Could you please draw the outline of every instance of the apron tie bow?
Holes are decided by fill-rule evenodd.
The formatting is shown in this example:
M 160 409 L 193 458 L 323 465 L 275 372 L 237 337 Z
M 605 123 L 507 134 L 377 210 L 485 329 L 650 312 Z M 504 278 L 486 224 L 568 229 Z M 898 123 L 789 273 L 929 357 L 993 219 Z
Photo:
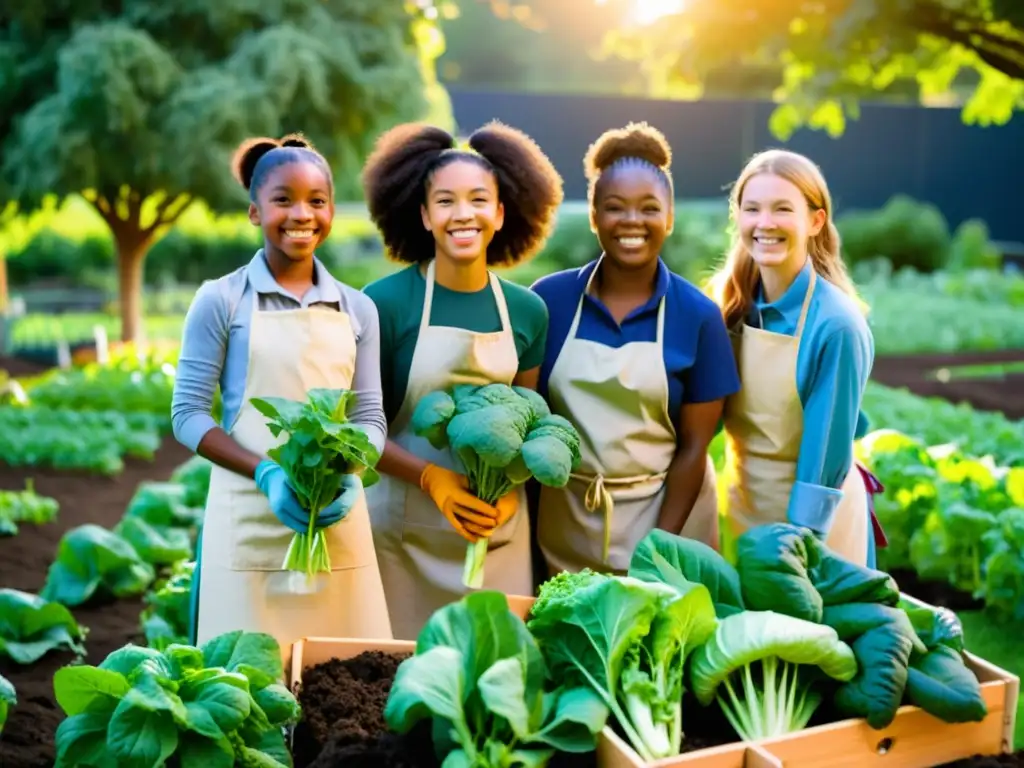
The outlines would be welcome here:
M 612 497 L 605 485 L 604 475 L 598 473 L 590 479 L 584 498 L 585 509 L 589 512 L 596 512 L 599 508 L 603 510 L 603 533 L 602 564 L 607 565 L 609 561 L 612 515 L 614 504 Z M 577 477 L 583 480 L 587 477 Z
M 590 475 L 571 474 L 570 478 L 588 483 L 584 498 L 585 509 L 592 513 L 601 510 L 603 514 L 603 531 L 602 564 L 609 565 L 610 546 L 614 500 L 607 486 L 629 487 L 651 482 L 663 482 L 667 474 L 662 473 L 624 478 L 607 478 L 601 473 Z

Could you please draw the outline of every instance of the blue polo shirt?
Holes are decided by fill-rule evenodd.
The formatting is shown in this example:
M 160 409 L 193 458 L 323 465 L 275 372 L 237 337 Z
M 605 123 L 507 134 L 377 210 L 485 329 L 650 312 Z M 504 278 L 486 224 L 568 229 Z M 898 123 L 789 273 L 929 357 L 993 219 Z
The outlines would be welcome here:
M 597 297 L 584 293 L 587 283 L 597 264 L 596 260 L 578 268 L 557 272 L 539 280 L 531 287 L 544 301 L 549 311 L 549 325 L 544 362 L 541 367 L 538 391 L 546 397 L 550 372 L 565 342 L 581 297 L 583 301 L 577 338 L 600 343 L 615 348 L 634 342 L 656 341 L 659 301 L 666 298 L 663 355 L 668 382 L 668 407 L 673 423 L 678 424 L 681 406 L 686 403 L 702 403 L 724 398 L 738 391 L 740 384 L 731 344 L 719 309 L 716 304 L 691 283 L 673 272 L 659 259 L 654 292 L 650 300 L 632 312 L 619 325 Z
M 803 409 L 803 432 L 796 471 L 796 481 L 791 495 L 787 517 L 793 524 L 806 526 L 825 535 L 830 530 L 835 509 L 842 498 L 841 486 L 853 465 L 853 442 L 867 432 L 868 421 L 860 409 L 874 358 L 873 337 L 865 317 L 853 299 L 833 284 L 818 275 L 799 347 L 796 376 L 798 392 Z M 808 291 L 812 266 L 810 259 L 784 294 L 774 302 L 766 302 L 759 286 L 748 323 L 768 331 L 791 336 L 795 334 L 804 299 Z M 869 524 L 869 565 L 874 563 L 874 537 Z

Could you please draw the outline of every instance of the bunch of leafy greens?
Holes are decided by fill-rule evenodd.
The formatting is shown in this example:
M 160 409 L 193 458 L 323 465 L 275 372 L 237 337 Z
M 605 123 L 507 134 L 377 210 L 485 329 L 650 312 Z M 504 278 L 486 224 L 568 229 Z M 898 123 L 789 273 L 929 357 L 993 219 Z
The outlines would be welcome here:
M 94 524 L 86 524 L 67 531 L 59 543 L 57 557 L 51 565 L 41 594 L 43 598 L 71 607 L 80 605 L 96 595 L 120 598 L 142 595 L 155 578 L 155 568 L 144 560 L 130 543 L 113 532 Z
M 691 687 L 698 701 L 705 706 L 716 700 L 732 726 L 744 740 L 756 740 L 786 734 L 803 728 L 822 701 L 821 689 L 814 685 L 819 671 L 836 680 L 849 681 L 857 672 L 857 663 L 853 652 L 832 628 L 770 611 L 748 611 L 722 619 L 709 641 L 695 652 L 690 670 Z
M 68 609 L 59 603 L 49 602 L 35 595 L 11 589 L 0 589 L 0 657 L 6 657 L 19 664 L 33 664 L 51 650 L 65 650 L 84 655 L 86 650 L 82 644 L 87 631 L 80 627 Z
M 850 717 L 864 717 L 873 729 L 888 727 L 906 696 L 926 711 L 947 722 L 977 721 L 986 715 L 979 682 L 965 666 L 960 654 L 962 633 L 954 616 L 944 635 L 934 628 L 927 614 L 910 613 L 900 605 L 901 596 L 895 581 L 886 573 L 850 563 L 832 552 L 807 529 L 781 523 L 754 527 L 737 540 L 738 570 L 747 609 L 775 611 L 832 627 L 853 650 L 860 668 L 855 677 L 839 687 L 834 698 L 837 709 Z M 914 627 L 925 627 L 929 633 L 927 642 Z
M 34 484 L 32 479 L 27 479 L 24 491 L 0 491 L 0 535 L 14 536 L 18 530 L 17 523 L 29 523 L 38 525 L 52 522 L 56 517 L 59 510 L 59 504 L 55 499 L 37 495 L 34 490 Z
M 549 678 L 542 653 L 521 619 L 509 611 L 504 594 L 481 590 L 435 612 L 417 638 L 416 653 L 399 666 L 383 716 L 391 730 L 405 734 L 424 718 L 432 718 L 435 750 L 446 768 L 543 768 L 556 752 L 584 753 L 595 750 L 597 737 L 606 722 L 608 710 L 589 686 L 571 687 Z
M 7 717 L 9 708 L 17 704 L 16 692 L 13 685 L 7 679 L 0 675 L 0 734 L 2 734 Z
M 552 414 L 543 398 L 533 390 L 501 384 L 457 385 L 450 391 L 435 391 L 427 394 L 418 403 L 411 420 L 413 431 L 439 450 L 448 447 L 466 473 L 472 493 L 492 505 L 509 492 L 533 478 L 542 484 L 553 487 L 565 487 L 580 461 L 580 438 L 574 426 L 564 418 Z M 482 587 L 488 543 L 485 538 L 468 547 L 463 576 L 463 584 L 474 589 Z
M 268 456 L 282 467 L 301 505 L 310 515 L 309 531 L 294 535 L 282 568 L 311 575 L 332 570 L 324 530 L 316 525 L 318 514 L 340 495 L 353 475 L 359 477 L 366 488 L 379 480 L 375 470 L 380 455 L 362 427 L 347 420 L 347 410 L 356 393 L 348 390 L 319 388 L 310 390 L 305 403 L 281 398 L 253 398 L 252 405 L 268 419 L 268 426 L 274 438 L 286 432 L 289 439 L 267 452 Z
M 184 644 L 188 642 L 191 591 L 195 562 L 183 561 L 176 564 L 167 578 L 145 597 L 146 607 L 141 614 L 140 618 L 147 645 L 158 650 L 163 650 L 173 644 Z
M 98 666 L 66 666 L 53 677 L 56 700 L 66 714 L 56 733 L 56 768 L 115 768 L 158 768 L 169 764 L 181 768 L 288 768 L 293 765 L 282 728 L 299 720 L 300 710 L 294 697 L 283 684 L 280 647 L 270 635 L 237 631 L 218 636 L 199 648 L 186 645 L 172 645 L 162 652 L 130 644 L 112 653 Z
M 705 586 L 680 579 L 671 585 L 584 571 L 573 574 L 562 572 L 542 585 L 528 623 L 557 679 L 587 684 L 609 707 L 631 744 L 646 762 L 680 753 L 683 733 L 682 708 L 685 664 L 690 653 L 701 646 L 715 630 L 716 619 L 710 593 Z

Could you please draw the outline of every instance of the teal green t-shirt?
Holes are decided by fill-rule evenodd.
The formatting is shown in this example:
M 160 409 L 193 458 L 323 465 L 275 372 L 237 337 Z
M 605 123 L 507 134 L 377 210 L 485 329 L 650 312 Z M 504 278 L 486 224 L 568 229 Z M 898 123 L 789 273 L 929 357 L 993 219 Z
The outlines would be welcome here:
M 363 290 L 375 303 L 379 315 L 381 372 L 385 415 L 389 424 L 394 420 L 404 399 L 414 350 L 417 343 L 426 290 L 426 281 L 419 264 L 415 264 L 367 285 Z M 526 371 L 540 366 L 544 358 L 548 321 L 547 307 L 538 295 L 527 288 L 498 277 L 505 298 L 519 359 L 519 371 Z M 490 287 L 471 293 L 453 291 L 435 283 L 430 322 L 434 325 L 459 328 L 480 333 L 495 332 L 501 330 L 501 321 L 494 294 Z

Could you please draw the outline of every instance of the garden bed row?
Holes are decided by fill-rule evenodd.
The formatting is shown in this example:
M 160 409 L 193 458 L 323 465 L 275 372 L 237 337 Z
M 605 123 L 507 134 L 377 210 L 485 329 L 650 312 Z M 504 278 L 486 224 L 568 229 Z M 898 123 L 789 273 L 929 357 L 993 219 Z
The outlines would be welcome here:
M 1024 419 L 1024 373 L 1015 372 L 989 378 L 946 378 L 941 371 L 954 371 L 961 366 L 1024 362 L 1024 350 L 1008 350 L 996 352 L 984 352 L 937 355 L 880 356 L 875 359 L 871 379 L 887 386 L 907 389 L 921 397 L 938 397 L 954 403 L 968 403 L 979 410 L 1001 412 L 1009 419 Z

